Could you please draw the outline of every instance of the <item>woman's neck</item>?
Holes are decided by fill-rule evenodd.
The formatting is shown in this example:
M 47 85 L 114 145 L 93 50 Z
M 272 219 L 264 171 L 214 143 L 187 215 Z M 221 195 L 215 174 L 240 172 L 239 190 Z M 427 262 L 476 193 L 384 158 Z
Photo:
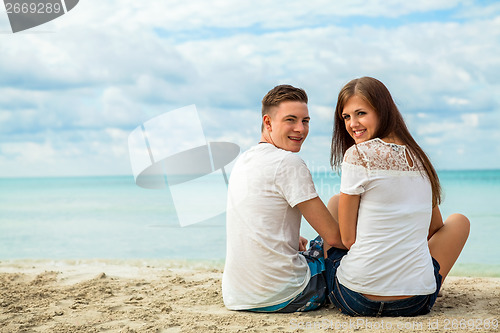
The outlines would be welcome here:
M 381 138 L 381 140 L 387 143 L 392 143 L 400 145 L 404 145 L 404 142 L 397 137 L 396 135 L 392 134 L 389 135 L 383 138 Z

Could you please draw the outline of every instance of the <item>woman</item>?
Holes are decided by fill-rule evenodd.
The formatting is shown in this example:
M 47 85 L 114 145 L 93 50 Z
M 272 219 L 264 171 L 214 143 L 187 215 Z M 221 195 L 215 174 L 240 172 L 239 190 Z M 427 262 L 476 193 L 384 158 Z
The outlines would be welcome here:
M 331 153 L 332 167 L 342 170 L 340 194 L 331 198 L 328 205 L 330 211 L 339 224 L 342 241 L 348 251 L 334 248 L 329 249 L 326 263 L 330 281 L 329 298 L 342 312 L 354 316 L 413 316 L 428 313 L 435 301 L 441 285 L 458 257 L 468 237 L 470 224 L 465 215 L 453 214 L 443 223 L 438 205 L 441 201 L 441 190 L 437 173 L 426 155 L 410 134 L 387 88 L 378 80 L 368 77 L 351 80 L 340 92 L 336 108 Z

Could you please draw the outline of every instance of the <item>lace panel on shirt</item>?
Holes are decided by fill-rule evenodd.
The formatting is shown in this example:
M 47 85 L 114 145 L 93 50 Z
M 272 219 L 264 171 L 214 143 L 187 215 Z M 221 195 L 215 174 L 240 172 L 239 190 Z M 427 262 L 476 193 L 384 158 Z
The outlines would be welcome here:
M 405 146 L 401 145 L 386 143 L 377 138 L 352 146 L 346 153 L 344 159 L 344 163 L 360 166 L 372 171 L 379 170 L 404 171 L 419 171 L 423 170 L 421 163 L 408 151 L 408 155 L 411 161 L 411 167 L 406 157 L 407 150 Z

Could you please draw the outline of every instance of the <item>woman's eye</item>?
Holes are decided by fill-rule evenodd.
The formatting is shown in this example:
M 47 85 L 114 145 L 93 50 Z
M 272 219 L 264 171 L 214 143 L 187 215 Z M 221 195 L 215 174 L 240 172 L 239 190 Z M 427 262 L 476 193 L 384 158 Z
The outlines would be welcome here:
M 343 118 L 344 120 L 348 120 L 349 118 L 349 116 L 348 115 L 344 115 Z

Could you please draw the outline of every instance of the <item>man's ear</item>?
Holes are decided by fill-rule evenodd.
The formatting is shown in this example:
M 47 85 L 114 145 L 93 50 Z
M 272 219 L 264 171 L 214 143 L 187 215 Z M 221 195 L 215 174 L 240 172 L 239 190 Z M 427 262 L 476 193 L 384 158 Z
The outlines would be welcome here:
M 266 113 L 263 117 L 263 124 L 265 129 L 269 132 L 271 132 L 272 127 L 271 126 L 271 119 L 269 115 L 267 114 Z

